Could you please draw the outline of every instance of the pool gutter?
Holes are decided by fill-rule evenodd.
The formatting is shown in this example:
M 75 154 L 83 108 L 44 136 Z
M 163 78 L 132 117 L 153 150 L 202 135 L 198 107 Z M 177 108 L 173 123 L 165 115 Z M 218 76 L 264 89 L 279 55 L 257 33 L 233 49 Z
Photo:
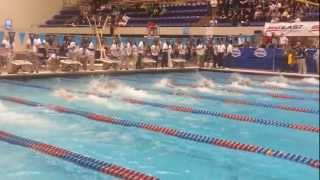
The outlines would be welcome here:
M 121 71 L 111 70 L 100 70 L 90 71 L 68 72 L 51 72 L 47 71 L 38 73 L 39 74 L 31 73 L 7 74 L 1 74 L 0 79 L 38 79 L 42 78 L 63 77 L 69 77 L 99 75 L 127 75 L 149 73 L 160 73 L 185 72 L 208 71 L 212 72 L 231 73 L 249 74 L 254 75 L 280 76 L 291 78 L 312 78 L 319 79 L 319 75 L 313 74 L 300 74 L 294 73 L 274 72 L 261 70 L 241 69 L 231 69 L 229 68 L 223 69 L 203 68 L 193 67 L 187 67 L 183 69 L 171 68 L 164 68 L 166 69 L 158 68 L 149 68 L 138 70 L 125 70 Z

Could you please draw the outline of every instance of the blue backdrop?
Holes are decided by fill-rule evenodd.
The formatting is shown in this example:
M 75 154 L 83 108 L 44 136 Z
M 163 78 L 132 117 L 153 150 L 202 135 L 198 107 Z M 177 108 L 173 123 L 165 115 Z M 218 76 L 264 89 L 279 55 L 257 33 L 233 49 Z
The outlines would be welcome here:
M 237 57 L 227 56 L 223 61 L 225 67 L 236 68 L 257 69 L 273 71 L 273 60 L 274 62 L 274 66 L 276 71 L 284 69 L 285 66 L 284 53 L 283 49 L 276 48 L 276 49 L 269 48 L 265 49 L 266 51 L 266 56 L 264 57 L 259 57 L 255 56 L 255 54 L 256 48 L 238 48 L 241 52 L 241 56 Z M 313 57 L 313 56 L 316 51 L 315 49 L 309 49 L 307 52 L 307 65 L 308 73 L 316 73 L 316 63 Z

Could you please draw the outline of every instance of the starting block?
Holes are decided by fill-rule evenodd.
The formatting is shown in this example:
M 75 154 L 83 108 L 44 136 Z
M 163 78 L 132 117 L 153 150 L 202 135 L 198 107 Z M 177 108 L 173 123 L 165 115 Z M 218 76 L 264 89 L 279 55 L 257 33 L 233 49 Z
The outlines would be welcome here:
M 103 66 L 102 67 L 103 70 L 107 70 L 111 68 L 111 67 L 115 70 L 119 69 L 120 65 L 120 61 L 116 60 L 104 59 L 100 59 L 97 61 L 102 62 Z
M 80 70 L 81 64 L 81 63 L 77 61 L 67 60 L 61 60 L 60 62 L 61 66 L 61 70 L 67 72 L 75 72 Z
M 31 62 L 24 60 L 13 60 L 15 61 L 11 61 L 9 64 L 8 70 L 8 74 L 17 74 L 19 71 L 20 70 L 24 72 L 28 72 L 32 73 L 34 70 L 33 64 Z
M 173 67 L 179 66 L 180 68 L 184 68 L 185 66 L 186 60 L 182 59 L 178 58 L 180 59 L 172 59 Z
M 151 65 L 152 67 L 156 67 L 156 63 L 158 63 L 156 61 L 150 58 L 143 58 L 143 65 Z

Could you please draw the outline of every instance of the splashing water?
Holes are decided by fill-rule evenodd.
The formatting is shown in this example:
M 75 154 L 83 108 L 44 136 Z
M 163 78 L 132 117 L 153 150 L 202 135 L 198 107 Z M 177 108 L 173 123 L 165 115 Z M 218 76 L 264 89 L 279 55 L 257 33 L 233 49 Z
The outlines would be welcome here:
M 314 85 L 319 85 L 319 80 L 314 78 L 305 78 L 301 81 L 307 83 Z
M 154 87 L 159 88 L 164 88 L 173 87 L 173 85 L 170 79 L 166 78 L 164 78 L 154 84 Z
M 51 122 L 46 119 L 41 119 L 30 114 L 28 114 L 21 112 L 15 112 L 11 111 L 4 105 L 0 102 L 0 126 L 2 126 L 4 127 L 9 125 L 10 127 L 11 125 L 15 127 L 17 126 L 26 127 L 38 128 L 40 129 L 47 128 L 55 128 L 58 126 L 52 122 Z
M 66 90 L 62 88 L 55 90 L 53 93 L 54 96 L 65 99 L 65 100 L 70 101 L 78 100 L 79 98 L 79 97 L 69 91 Z
M 103 80 L 105 81 L 97 80 L 92 80 L 89 84 L 89 88 L 88 86 L 89 91 L 94 92 L 95 92 L 106 95 L 111 95 L 117 97 L 128 97 L 128 96 L 137 98 L 146 99 L 161 99 L 161 96 L 151 94 L 146 91 L 142 90 L 138 90 L 134 88 L 124 84 L 118 81 L 114 80 Z
M 283 82 L 270 81 L 266 81 L 261 84 L 265 86 L 269 87 L 267 86 L 275 87 L 284 88 L 288 88 L 289 86 L 287 83 Z

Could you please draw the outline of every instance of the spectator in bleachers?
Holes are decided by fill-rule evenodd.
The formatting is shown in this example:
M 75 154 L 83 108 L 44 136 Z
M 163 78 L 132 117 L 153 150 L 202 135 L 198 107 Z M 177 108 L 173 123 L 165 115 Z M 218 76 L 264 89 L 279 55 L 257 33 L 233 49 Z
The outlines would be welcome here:
M 268 1 L 264 0 L 221 0 L 218 6 L 218 13 L 217 18 L 219 23 L 232 23 L 233 26 L 240 25 L 247 25 L 251 22 L 266 22 L 264 21 L 273 22 L 298 22 L 308 17 L 307 15 L 315 17 L 319 17 L 319 10 L 317 6 L 307 3 L 300 2 L 293 0 L 272 0 Z

